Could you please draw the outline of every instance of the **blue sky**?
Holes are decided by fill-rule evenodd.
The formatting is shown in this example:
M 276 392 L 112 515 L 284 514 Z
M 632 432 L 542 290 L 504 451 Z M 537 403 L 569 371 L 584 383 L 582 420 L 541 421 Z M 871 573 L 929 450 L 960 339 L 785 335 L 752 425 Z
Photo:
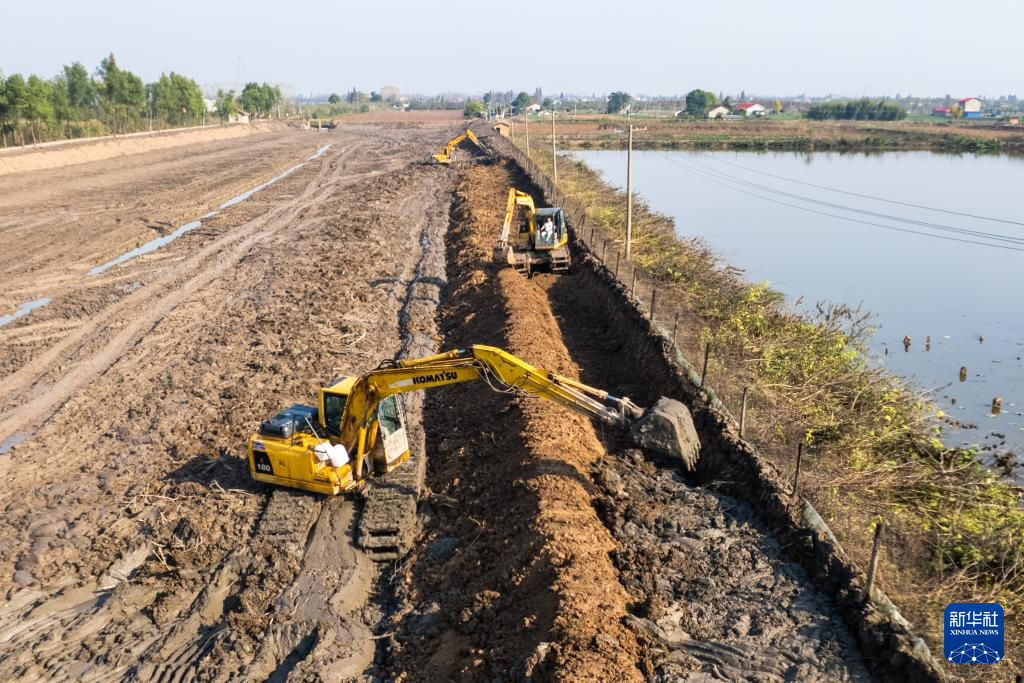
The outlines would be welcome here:
M 364 2 L 252 0 L 233 2 L 182 0 L 171 3 L 59 0 L 47 3 L 11 3 L 5 8 L 0 58 L 2 71 L 54 75 L 64 63 L 79 60 L 91 69 L 111 50 L 121 64 L 151 81 L 163 70 L 181 72 L 204 84 L 262 80 L 288 85 L 299 93 L 343 92 L 354 86 L 367 91 L 391 84 L 406 92 L 532 90 L 539 85 L 547 92 L 605 93 L 614 90 L 653 94 L 683 93 L 695 87 L 716 91 L 773 94 L 866 94 L 965 95 L 1024 94 L 1024 70 L 1020 66 L 1020 27 L 1024 25 L 1024 1 L 992 0 L 981 5 L 949 0 L 862 0 L 857 3 L 799 0 L 707 0 L 703 2 L 574 2 L 393 1 Z

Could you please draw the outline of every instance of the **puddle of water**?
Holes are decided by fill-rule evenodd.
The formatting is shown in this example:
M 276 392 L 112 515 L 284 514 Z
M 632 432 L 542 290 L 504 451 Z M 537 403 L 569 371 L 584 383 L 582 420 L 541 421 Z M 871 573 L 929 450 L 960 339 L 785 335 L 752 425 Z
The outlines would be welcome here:
M 224 209 L 237 204 L 247 199 L 259 191 L 275 183 L 304 166 L 306 162 L 303 162 L 294 166 L 265 182 L 223 203 L 219 208 Z
M 0 443 L 0 455 L 4 455 L 14 447 L 24 442 L 28 438 L 27 434 L 19 432 L 12 435 Z
M 52 301 L 50 297 L 44 297 L 23 304 L 13 313 L 0 316 L 0 326 L 8 324 L 19 318 L 24 316 L 39 308 L 48 304 Z
M 331 144 L 327 144 L 319 148 L 317 152 L 307 159 L 307 161 L 313 160 L 323 155 L 331 146 Z
M 198 219 L 184 224 L 169 234 L 157 238 L 123 254 L 112 260 L 95 267 L 88 272 L 88 276 L 94 276 L 102 273 L 118 265 L 136 257 L 156 250 L 184 234 L 202 225 L 202 220 Z
M 221 211 L 211 211 L 198 219 L 188 222 L 167 235 L 152 240 L 143 245 L 125 253 L 110 261 L 95 267 L 89 271 L 88 276 L 95 276 L 136 257 L 159 249 L 184 234 L 200 226 L 202 221 L 217 215 Z M 328 144 L 323 146 L 305 162 L 300 163 L 290 168 L 278 175 L 223 203 L 218 209 L 222 210 L 243 202 L 259 191 L 279 181 L 302 167 L 309 161 L 317 158 L 326 152 L 332 145 Z

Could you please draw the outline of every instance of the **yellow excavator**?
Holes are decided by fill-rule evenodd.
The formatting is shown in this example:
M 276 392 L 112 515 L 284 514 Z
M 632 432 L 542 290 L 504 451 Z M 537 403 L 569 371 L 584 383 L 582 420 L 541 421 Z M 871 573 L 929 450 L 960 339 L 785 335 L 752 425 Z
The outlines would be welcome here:
M 700 446 L 686 407 L 671 399 L 663 398 L 645 412 L 630 401 L 562 376 L 536 368 L 502 349 L 477 344 L 469 348 L 413 360 L 386 361 L 373 371 L 358 377 L 341 377 L 318 391 L 317 406 L 295 405 L 262 422 L 258 431 L 248 439 L 248 458 L 252 477 L 258 481 L 332 495 L 359 488 L 372 476 L 390 473 L 410 456 L 403 412 L 400 394 L 482 379 L 490 388 L 503 393 L 520 393 L 544 398 L 613 427 L 630 430 L 637 444 L 694 467 Z
M 444 150 L 440 153 L 432 155 L 434 162 L 439 164 L 448 165 L 454 161 L 456 149 L 462 142 L 468 139 L 472 142 L 481 150 L 487 154 L 487 149 L 475 134 L 467 128 L 466 131 L 449 141 Z
M 536 208 L 532 196 L 514 188 L 509 188 L 506 211 L 499 239 L 493 250 L 493 260 L 498 263 L 506 263 L 529 277 L 534 269 L 547 266 L 554 273 L 567 273 L 571 266 L 571 258 L 568 242 L 568 231 L 563 210 L 557 207 Z M 516 237 L 510 239 L 514 223 L 517 227 Z

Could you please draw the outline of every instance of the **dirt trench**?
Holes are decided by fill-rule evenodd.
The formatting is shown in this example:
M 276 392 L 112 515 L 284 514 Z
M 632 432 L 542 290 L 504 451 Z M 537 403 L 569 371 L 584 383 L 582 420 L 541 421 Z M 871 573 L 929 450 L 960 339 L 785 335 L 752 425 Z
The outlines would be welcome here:
M 293 402 L 309 401 L 320 382 L 343 373 L 366 371 L 384 358 L 433 351 L 434 306 L 443 275 L 441 241 L 448 219 L 451 173 L 422 163 L 447 132 L 383 131 L 368 126 L 315 161 L 159 251 L 98 276 L 97 288 L 113 282 L 134 282 L 131 290 L 70 316 L 61 337 L 42 344 L 5 382 L 5 428 L 18 428 L 27 438 L 0 458 L 5 487 L 0 493 L 0 588 L 7 600 L 0 609 L 0 676 L 7 680 L 335 680 L 358 676 L 374 656 L 373 607 L 365 603 L 377 569 L 355 540 L 358 514 L 371 504 L 348 497 L 329 499 L 255 485 L 244 460 L 244 440 L 260 419 Z M 418 410 L 410 409 L 413 446 L 422 449 Z M 403 496 L 415 500 L 418 483 L 413 475 Z M 16 353 L 15 343 L 0 343 L 0 354 Z M 423 468 L 418 454 L 407 470 Z
M 379 630 L 388 636 L 378 674 L 397 680 L 745 680 L 870 680 L 855 644 L 833 608 L 799 567 L 784 558 L 777 544 L 747 505 L 691 483 L 679 472 L 655 465 L 623 438 L 538 399 L 499 395 L 478 384 L 442 390 L 428 397 L 425 415 L 429 449 L 424 543 L 395 571 L 393 615 Z M 581 277 L 538 274 L 530 280 L 489 263 L 509 184 L 540 194 L 510 164 L 469 165 L 461 175 L 447 244 L 449 282 L 439 310 L 444 347 L 481 343 L 499 345 L 537 365 L 648 404 L 664 391 L 657 378 L 624 348 L 628 337 L 610 327 L 598 301 Z

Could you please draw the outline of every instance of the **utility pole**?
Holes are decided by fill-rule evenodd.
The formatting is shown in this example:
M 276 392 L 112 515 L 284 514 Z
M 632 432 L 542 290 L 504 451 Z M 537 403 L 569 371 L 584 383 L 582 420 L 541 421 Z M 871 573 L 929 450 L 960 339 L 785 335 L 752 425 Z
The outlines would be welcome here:
M 529 114 L 528 110 L 524 113 L 525 125 L 526 149 L 527 158 L 531 157 L 530 156 L 529 125 L 528 127 L 529 117 L 528 119 Z
M 631 159 L 632 155 L 633 133 L 633 125 L 629 125 L 627 156 L 627 176 L 626 180 L 627 200 L 626 229 L 626 237 L 625 252 L 627 260 L 631 257 L 632 211 L 632 175 L 631 170 L 632 166 Z
M 553 178 L 556 185 L 558 181 L 557 156 L 555 133 L 555 114 L 554 107 L 552 107 L 551 115 L 552 129 L 552 143 L 553 165 Z

